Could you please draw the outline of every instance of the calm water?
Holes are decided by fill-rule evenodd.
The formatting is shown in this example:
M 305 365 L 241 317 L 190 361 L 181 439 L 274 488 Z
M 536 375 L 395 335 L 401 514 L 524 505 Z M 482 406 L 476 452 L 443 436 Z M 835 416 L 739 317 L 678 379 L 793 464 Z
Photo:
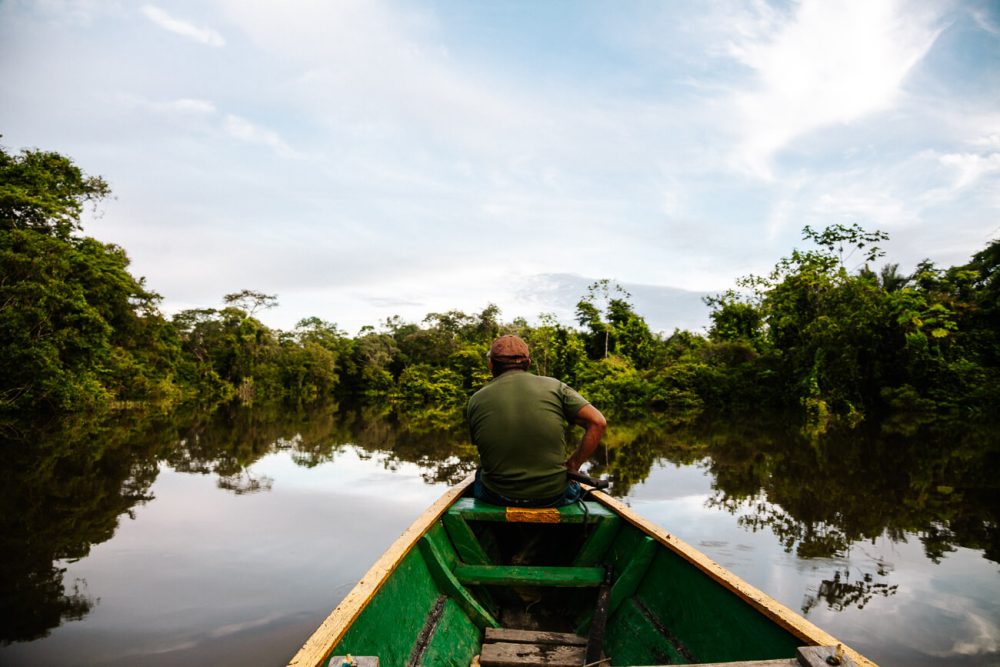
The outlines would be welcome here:
M 308 414 L 258 409 L 198 415 L 143 418 L 126 414 L 109 421 L 7 428 L 3 432 L 2 589 L 0 665 L 282 665 L 379 555 L 424 508 L 473 467 L 475 456 L 460 430 L 437 430 L 440 415 L 399 419 L 375 412 L 330 409 Z M 685 426 L 651 423 L 613 424 L 593 472 L 610 474 L 617 491 L 632 507 L 882 665 L 1000 665 L 1000 448 L 993 432 L 899 424 L 810 438 L 780 420 L 767 424 L 713 422 Z

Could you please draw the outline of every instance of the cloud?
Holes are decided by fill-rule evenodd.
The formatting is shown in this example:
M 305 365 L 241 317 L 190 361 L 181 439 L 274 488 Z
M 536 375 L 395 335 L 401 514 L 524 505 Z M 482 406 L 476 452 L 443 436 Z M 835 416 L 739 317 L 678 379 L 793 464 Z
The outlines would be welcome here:
M 790 18 L 779 16 L 770 7 L 737 23 L 736 38 L 729 48 L 732 56 L 756 74 L 754 87 L 736 93 L 733 103 L 743 123 L 734 161 L 740 168 L 770 179 L 772 157 L 796 138 L 823 126 L 850 123 L 892 107 L 900 95 L 906 76 L 927 53 L 940 33 L 938 16 L 929 12 L 920 12 L 889 0 L 805 0 Z
M 216 112 L 216 106 L 210 101 L 192 98 L 180 98 L 168 100 L 151 100 L 138 95 L 127 93 L 122 93 L 113 97 L 127 108 L 136 108 L 169 115 L 210 115 Z
M 144 15 L 157 25 L 166 30 L 194 40 L 208 46 L 221 47 L 225 45 L 225 40 L 218 32 L 210 28 L 196 26 L 190 23 L 173 17 L 161 8 L 151 5 L 143 5 L 142 10 Z
M 227 134 L 244 142 L 263 145 L 271 148 L 280 155 L 284 157 L 302 157 L 299 153 L 293 149 L 275 132 L 258 126 L 248 120 L 233 114 L 227 114 L 224 123 L 224 128 Z
M 967 153 L 951 153 L 940 156 L 939 161 L 944 165 L 953 169 L 957 172 L 952 188 L 954 190 L 959 190 L 973 185 L 985 175 L 994 172 L 1000 171 L 1000 153 L 993 153 L 989 155 L 983 155 Z

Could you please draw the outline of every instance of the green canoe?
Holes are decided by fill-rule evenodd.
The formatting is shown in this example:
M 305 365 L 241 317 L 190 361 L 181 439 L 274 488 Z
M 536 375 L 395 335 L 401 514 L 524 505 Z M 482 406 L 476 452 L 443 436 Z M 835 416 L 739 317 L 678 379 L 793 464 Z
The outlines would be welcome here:
M 288 663 L 297 667 L 340 666 L 349 654 L 359 667 L 425 665 L 611 665 L 728 664 L 775 667 L 834 664 L 872 666 L 869 660 L 613 498 L 594 490 L 584 503 L 557 509 L 528 510 L 493 506 L 470 498 L 471 478 L 447 491 L 390 547 Z

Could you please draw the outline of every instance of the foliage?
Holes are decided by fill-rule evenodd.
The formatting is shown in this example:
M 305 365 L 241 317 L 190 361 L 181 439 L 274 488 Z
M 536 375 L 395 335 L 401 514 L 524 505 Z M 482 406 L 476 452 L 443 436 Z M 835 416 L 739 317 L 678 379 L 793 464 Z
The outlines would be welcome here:
M 124 249 L 77 234 L 83 207 L 110 194 L 101 178 L 87 176 L 66 157 L 34 150 L 11 155 L 0 149 L 0 354 L 0 411 L 77 411 L 117 404 L 173 404 L 184 400 L 305 403 L 347 398 L 396 403 L 410 419 L 432 424 L 455 424 L 468 397 L 491 379 L 484 360 L 491 341 L 500 333 L 516 333 L 529 341 L 534 372 L 563 379 L 610 415 L 626 416 L 661 411 L 681 422 L 708 408 L 733 412 L 794 406 L 811 420 L 814 434 L 836 421 L 857 425 L 867 415 L 894 411 L 927 415 L 987 415 L 997 408 L 1000 391 L 1000 241 L 995 241 L 964 265 L 941 270 L 926 260 L 905 276 L 894 263 L 871 269 L 888 235 L 853 224 L 802 230 L 810 249 L 795 249 L 766 275 L 740 278 L 735 289 L 705 299 L 712 321 L 707 335 L 677 331 L 667 336 L 652 332 L 623 287 L 607 279 L 592 283 L 576 306 L 577 329 L 543 313 L 534 326 L 520 317 L 506 324 L 492 303 L 476 314 L 453 310 L 430 313 L 418 324 L 391 317 L 352 336 L 318 317 L 304 319 L 290 332 L 271 329 L 257 313 L 277 306 L 277 295 L 247 289 L 224 295 L 222 307 L 184 310 L 167 322 L 157 310 L 159 297 L 129 273 Z

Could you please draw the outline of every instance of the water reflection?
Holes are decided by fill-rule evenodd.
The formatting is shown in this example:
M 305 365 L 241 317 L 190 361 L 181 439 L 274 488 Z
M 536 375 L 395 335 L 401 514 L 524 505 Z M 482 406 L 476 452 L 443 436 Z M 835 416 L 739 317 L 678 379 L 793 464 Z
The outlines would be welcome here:
M 238 495 L 267 493 L 275 481 L 252 468 L 265 455 L 285 451 L 295 464 L 307 469 L 338 460 L 346 451 L 390 469 L 414 463 L 427 483 L 455 483 L 475 468 L 476 454 L 456 414 L 394 414 L 382 406 L 339 409 L 335 406 L 309 412 L 259 406 L 249 409 L 139 416 L 128 412 L 103 420 L 76 420 L 56 424 L 6 427 L 0 471 L 7 481 L 0 495 L 0 584 L 0 640 L 6 643 L 38 639 L 63 622 L 84 617 L 98 602 L 81 579 L 65 583 L 63 562 L 85 557 L 93 546 L 111 538 L 122 518 L 153 498 L 149 492 L 162 463 L 179 472 L 215 476 L 217 487 Z M 928 424 L 828 433 L 819 438 L 800 432 L 789 419 L 713 421 L 683 424 L 652 420 L 612 425 L 590 472 L 610 476 L 615 494 L 624 497 L 658 465 L 702 466 L 713 481 L 706 507 L 733 515 L 746 532 L 771 531 L 785 551 L 803 559 L 837 559 L 884 535 L 898 543 L 916 534 L 928 559 L 936 563 L 959 546 L 977 550 L 992 562 L 1000 562 L 998 437 L 993 430 Z M 800 608 L 807 613 L 820 607 L 837 612 L 897 593 L 890 565 L 872 558 L 866 570 L 839 568 L 810 585 Z
M 5 643 L 41 638 L 63 621 L 82 618 L 100 601 L 88 594 L 85 580 L 72 582 L 67 591 L 63 581 L 64 569 L 57 563 L 86 557 L 92 545 L 111 538 L 122 515 L 129 515 L 135 506 L 152 499 L 148 491 L 158 472 L 156 455 L 160 440 L 150 437 L 149 429 L 126 416 L 116 422 L 75 420 L 56 425 L 4 425 L 3 455 L 0 460 L 0 540 L 0 592 L 0 639 Z

